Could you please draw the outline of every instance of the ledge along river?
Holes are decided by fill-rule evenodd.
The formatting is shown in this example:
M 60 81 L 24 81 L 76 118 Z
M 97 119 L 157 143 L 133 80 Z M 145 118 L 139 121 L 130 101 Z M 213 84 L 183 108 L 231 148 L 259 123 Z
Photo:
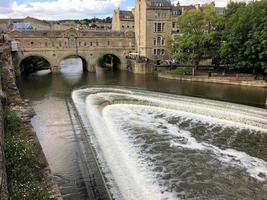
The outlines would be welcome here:
M 267 110 L 263 108 L 267 94 L 266 89 L 240 86 L 187 82 L 159 79 L 152 75 L 136 75 L 123 71 L 106 71 L 98 68 L 97 73 L 82 73 L 77 66 L 81 66 L 81 61 L 76 59 L 68 59 L 62 65 L 61 74 L 52 75 L 46 71 L 40 71 L 17 81 L 22 95 L 31 100 L 36 113 L 32 122 L 51 168 L 55 180 L 58 184 L 65 199 L 89 199 L 90 195 L 87 190 L 88 176 L 83 170 L 86 160 L 82 159 L 87 151 L 80 150 L 93 147 L 99 162 L 112 198 L 117 199 L 152 200 L 163 199 L 267 199 Z M 88 137 L 81 137 L 84 133 Z

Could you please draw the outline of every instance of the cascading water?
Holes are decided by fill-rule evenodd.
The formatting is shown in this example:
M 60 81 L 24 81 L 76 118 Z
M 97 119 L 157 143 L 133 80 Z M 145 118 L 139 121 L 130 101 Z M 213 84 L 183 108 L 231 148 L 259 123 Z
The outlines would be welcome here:
M 190 97 L 170 95 L 132 89 L 106 88 L 99 87 L 75 90 L 71 95 L 86 128 L 97 153 L 98 158 L 114 199 L 221 199 L 267 199 L 267 112 L 263 109 L 228 103 Z

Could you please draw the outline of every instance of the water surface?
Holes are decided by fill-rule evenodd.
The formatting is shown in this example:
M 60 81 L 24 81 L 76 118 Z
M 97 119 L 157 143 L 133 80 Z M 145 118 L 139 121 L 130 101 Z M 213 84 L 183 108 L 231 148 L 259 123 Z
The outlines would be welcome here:
M 120 130 L 117 134 L 123 134 L 123 131 L 128 130 L 126 135 L 128 143 L 132 145 L 135 152 L 142 152 L 141 160 L 145 159 L 151 166 L 148 171 L 151 175 L 151 181 L 156 180 L 157 184 L 165 194 L 173 195 L 173 192 L 181 198 L 185 195 L 191 198 L 198 194 L 203 196 L 200 191 L 205 188 L 208 195 L 222 194 L 221 185 L 213 185 L 220 178 L 220 184 L 224 181 L 224 191 L 229 191 L 229 195 L 250 194 L 254 193 L 263 196 L 265 190 L 261 182 L 251 176 L 244 167 L 240 170 L 235 166 L 222 164 L 222 160 L 218 159 L 218 154 L 229 155 L 228 149 L 233 149 L 239 152 L 244 152 L 248 155 L 266 161 L 266 135 L 260 133 L 256 130 L 252 130 L 245 128 L 240 129 L 235 126 L 222 126 L 220 122 L 211 123 L 207 121 L 166 109 L 166 110 L 137 105 L 124 107 L 125 105 L 115 105 L 104 110 L 105 119 L 110 119 L 110 126 Z M 81 60 L 71 59 L 63 63 L 61 73 L 53 76 L 49 71 L 38 72 L 17 81 L 22 95 L 32 101 L 36 114 L 32 121 L 55 178 L 59 185 L 65 199 L 87 199 L 84 178 L 79 168 L 79 152 L 77 148 L 80 139 L 74 136 L 73 131 L 65 103 L 65 97 L 70 95 L 73 88 L 101 85 L 114 86 L 127 86 L 154 91 L 219 100 L 258 107 L 264 107 L 267 90 L 260 88 L 246 87 L 205 83 L 197 83 L 160 79 L 152 75 L 136 75 L 123 71 L 109 71 L 98 69 L 96 73 L 81 73 Z M 193 137 L 199 146 L 199 152 L 181 145 Z M 210 163 L 211 171 L 206 173 L 206 165 L 199 162 Z M 237 179 L 240 184 L 245 186 L 231 192 L 231 188 L 238 188 Z M 181 135 L 172 134 L 172 131 L 182 129 Z M 220 174 L 223 170 L 227 175 L 224 180 Z M 185 178 L 179 184 L 177 180 L 177 176 Z M 116 127 L 117 121 L 122 121 L 124 125 Z M 195 159 L 199 165 L 190 165 Z M 229 160 L 229 157 L 221 156 L 225 160 Z M 250 107 L 241 108 L 245 109 L 254 110 Z M 127 121 L 136 121 L 134 125 Z M 149 134 L 139 134 L 145 131 Z M 157 155 L 162 151 L 164 155 Z M 144 122 L 149 127 L 143 126 Z M 139 117 L 145 117 L 146 121 Z M 204 178 L 210 176 L 209 180 Z M 185 98 L 185 103 L 189 99 Z M 236 112 L 241 107 L 237 107 Z M 176 161 L 168 164 L 172 160 Z M 172 174 L 176 174 L 173 179 Z M 235 196 L 226 196 L 230 198 Z M 120 116 L 128 116 L 123 118 Z M 195 170 L 195 174 L 191 173 Z

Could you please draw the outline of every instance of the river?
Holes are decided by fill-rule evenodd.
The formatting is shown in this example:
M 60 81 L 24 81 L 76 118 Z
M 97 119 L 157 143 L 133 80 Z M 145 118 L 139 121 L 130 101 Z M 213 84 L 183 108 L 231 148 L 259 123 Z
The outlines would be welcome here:
M 31 100 L 36 114 L 32 122 L 52 171 L 54 178 L 58 184 L 65 199 L 88 199 L 84 178 L 80 169 L 78 145 L 80 138 L 73 134 L 73 129 L 64 98 L 71 96 L 71 92 L 74 88 L 91 87 L 87 89 L 77 89 L 72 95 L 79 112 L 86 124 L 87 120 L 95 131 L 91 138 L 97 151 L 110 188 L 115 198 L 136 199 L 174 199 L 178 198 L 195 199 L 199 198 L 244 199 L 263 199 L 267 196 L 266 181 L 266 154 L 267 141 L 266 132 L 266 110 L 263 109 L 267 93 L 267 89 L 205 83 L 184 82 L 160 79 L 153 75 L 135 75 L 125 71 L 107 71 L 99 68 L 96 73 L 82 73 L 80 59 L 67 59 L 62 65 L 61 73 L 53 75 L 46 71 L 41 71 L 17 80 L 22 96 Z M 101 97 L 112 105 L 102 107 Z M 110 140 L 106 141 L 101 136 L 105 131 Z M 110 156 L 108 149 L 112 150 L 114 156 Z M 79 98 L 83 104 L 77 106 Z M 94 99 L 89 100 L 84 97 L 89 96 Z M 99 115 L 98 121 L 93 118 Z M 83 113 L 89 105 L 90 109 Z M 154 93 L 163 92 L 169 94 Z

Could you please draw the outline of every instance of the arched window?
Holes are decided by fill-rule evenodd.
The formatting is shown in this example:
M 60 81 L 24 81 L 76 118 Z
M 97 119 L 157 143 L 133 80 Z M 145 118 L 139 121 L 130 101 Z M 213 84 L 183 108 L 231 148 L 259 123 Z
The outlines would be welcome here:
M 157 38 L 157 45 L 161 45 L 161 37 L 159 35 Z
M 156 41 L 154 38 L 154 45 L 160 46 L 164 46 L 165 44 L 165 39 L 161 36 L 157 36 Z M 156 44 L 155 45 L 155 43 L 156 43 Z

